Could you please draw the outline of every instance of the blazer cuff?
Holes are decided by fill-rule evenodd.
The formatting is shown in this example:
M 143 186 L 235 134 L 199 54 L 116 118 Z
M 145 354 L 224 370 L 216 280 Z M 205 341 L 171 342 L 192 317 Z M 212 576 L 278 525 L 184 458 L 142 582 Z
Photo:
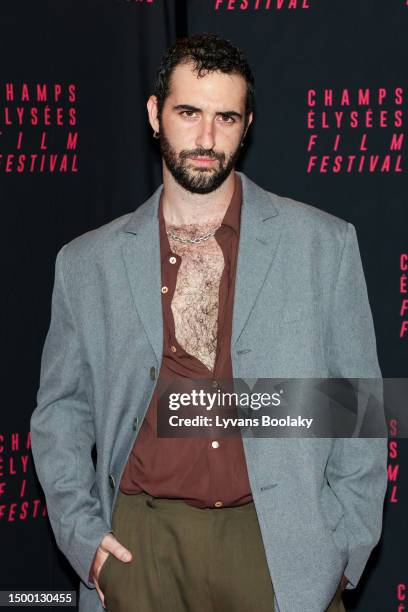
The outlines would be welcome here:
M 59 531 L 59 537 L 56 538 L 58 546 L 67 558 L 78 575 L 80 579 L 88 588 L 95 589 L 96 587 L 94 583 L 90 581 L 90 573 L 97 549 L 102 540 L 107 534 L 111 532 L 111 528 L 103 519 L 93 516 L 86 520 L 82 517 L 77 523 L 77 528 L 76 533 L 71 533 L 65 537 L 61 537 L 61 528 Z
M 370 555 L 372 548 L 363 548 L 353 551 L 350 553 L 348 562 L 345 568 L 343 574 L 347 577 L 348 581 L 346 585 L 345 589 L 350 590 L 356 588 L 357 585 L 362 575 Z

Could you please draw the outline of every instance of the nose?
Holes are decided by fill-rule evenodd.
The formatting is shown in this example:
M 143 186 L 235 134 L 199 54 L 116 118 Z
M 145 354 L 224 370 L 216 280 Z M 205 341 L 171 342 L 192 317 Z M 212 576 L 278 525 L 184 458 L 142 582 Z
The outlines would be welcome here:
M 199 131 L 197 135 L 196 141 L 196 145 L 204 149 L 209 150 L 213 149 L 215 145 L 215 129 L 214 124 L 211 118 L 204 118 L 200 123 Z

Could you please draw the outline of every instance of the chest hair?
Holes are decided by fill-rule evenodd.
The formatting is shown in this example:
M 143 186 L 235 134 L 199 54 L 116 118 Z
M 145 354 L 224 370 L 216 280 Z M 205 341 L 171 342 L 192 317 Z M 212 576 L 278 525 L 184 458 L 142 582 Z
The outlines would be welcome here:
M 224 258 L 222 250 L 215 238 L 211 238 L 199 244 L 186 244 L 171 240 L 171 249 L 181 257 L 181 264 L 178 271 L 176 287 L 171 305 L 175 326 L 176 339 L 185 351 L 197 358 L 213 371 L 216 357 L 218 324 L 219 292 L 220 279 L 224 268 Z M 196 235 L 202 235 L 206 230 L 200 225 L 200 232 Z M 178 235 L 187 235 L 178 233 L 172 229 Z

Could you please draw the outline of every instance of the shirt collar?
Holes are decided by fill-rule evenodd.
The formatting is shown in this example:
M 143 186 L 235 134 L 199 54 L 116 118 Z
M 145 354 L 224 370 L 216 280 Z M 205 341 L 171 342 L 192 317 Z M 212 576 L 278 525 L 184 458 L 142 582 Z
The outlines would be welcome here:
M 235 178 L 234 189 L 232 197 L 221 224 L 223 226 L 229 226 L 239 237 L 240 225 L 240 215 L 242 203 L 242 184 L 239 175 L 235 172 L 234 174 Z M 164 242 L 167 252 L 171 251 L 166 231 L 164 217 L 162 207 L 163 209 L 163 190 L 161 190 L 158 212 L 160 234 L 161 240 Z
M 239 236 L 240 224 L 240 216 L 242 201 L 242 187 L 241 180 L 237 173 L 234 173 L 235 177 L 234 191 L 229 205 L 227 209 L 223 219 L 222 224 L 228 226 L 233 229 L 235 233 Z

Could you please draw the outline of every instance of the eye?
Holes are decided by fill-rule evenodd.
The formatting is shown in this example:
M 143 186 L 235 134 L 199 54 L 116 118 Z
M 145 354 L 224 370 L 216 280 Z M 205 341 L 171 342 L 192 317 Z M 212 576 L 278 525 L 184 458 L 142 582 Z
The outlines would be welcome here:
M 187 118 L 193 118 L 196 113 L 195 111 L 189 110 L 185 110 L 181 112 L 180 115 L 185 116 Z
M 231 124 L 235 123 L 235 119 L 233 117 L 226 115 L 220 115 L 221 119 L 221 123 L 222 122 L 226 124 Z

